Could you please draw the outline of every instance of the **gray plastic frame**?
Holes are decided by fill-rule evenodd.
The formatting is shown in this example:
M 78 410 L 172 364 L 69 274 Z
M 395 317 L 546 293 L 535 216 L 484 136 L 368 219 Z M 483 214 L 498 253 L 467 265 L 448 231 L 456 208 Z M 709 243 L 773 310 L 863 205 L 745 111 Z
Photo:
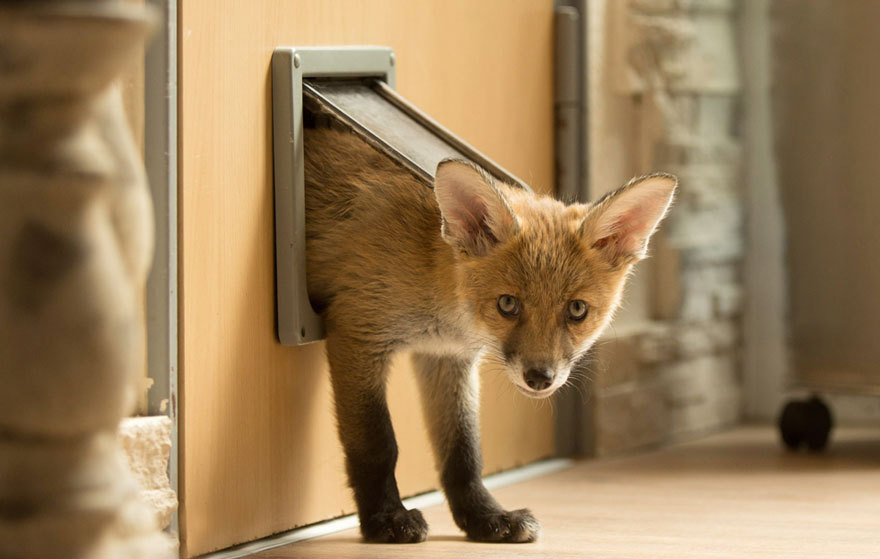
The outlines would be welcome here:
M 272 58 L 273 131 L 275 212 L 277 333 L 279 341 L 285 346 L 296 346 L 324 339 L 323 321 L 311 306 L 307 292 L 304 195 L 303 108 L 302 83 L 304 78 L 327 77 L 376 77 L 395 88 L 394 51 L 389 47 L 357 46 L 353 47 L 277 47 Z

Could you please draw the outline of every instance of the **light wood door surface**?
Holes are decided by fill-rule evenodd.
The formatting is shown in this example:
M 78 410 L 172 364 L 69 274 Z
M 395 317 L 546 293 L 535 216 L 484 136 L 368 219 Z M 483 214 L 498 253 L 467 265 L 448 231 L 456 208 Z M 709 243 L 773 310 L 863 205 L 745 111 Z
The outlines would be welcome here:
M 323 343 L 296 348 L 282 347 L 275 338 L 271 91 L 270 59 L 275 46 L 362 44 L 387 45 L 396 51 L 398 90 L 417 105 L 538 190 L 550 191 L 553 179 L 552 112 L 552 0 L 531 0 L 247 1 L 188 0 L 179 4 L 180 91 L 181 311 L 181 536 L 184 556 L 193 556 L 353 511 L 335 428 Z M 484 370 L 482 432 L 486 472 L 502 470 L 550 455 L 554 448 L 551 405 L 524 399 L 496 372 Z M 437 486 L 410 367 L 402 360 L 395 365 L 390 388 L 390 405 L 400 448 L 398 480 L 405 496 Z

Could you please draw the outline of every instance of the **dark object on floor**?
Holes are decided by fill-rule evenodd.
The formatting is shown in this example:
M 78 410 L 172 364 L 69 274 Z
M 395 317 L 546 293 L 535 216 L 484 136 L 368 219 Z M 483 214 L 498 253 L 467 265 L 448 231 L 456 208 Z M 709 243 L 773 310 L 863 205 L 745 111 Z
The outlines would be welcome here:
M 790 402 L 785 405 L 778 421 L 779 430 L 783 441 L 788 449 L 794 451 L 804 445 L 810 450 L 816 452 L 823 450 L 827 445 L 833 424 L 833 419 L 829 407 L 816 395 L 807 400 Z

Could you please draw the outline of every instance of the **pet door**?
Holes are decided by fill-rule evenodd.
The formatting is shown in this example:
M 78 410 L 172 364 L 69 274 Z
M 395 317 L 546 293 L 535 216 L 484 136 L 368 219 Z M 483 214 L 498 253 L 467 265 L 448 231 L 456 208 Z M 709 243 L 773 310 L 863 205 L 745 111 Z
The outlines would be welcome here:
M 438 162 L 447 157 L 457 157 L 475 162 L 499 180 L 528 189 L 526 185 L 416 108 L 394 91 L 394 55 L 392 49 L 381 47 L 281 47 L 276 49 L 272 59 L 275 212 L 276 228 L 276 293 L 278 338 L 283 345 L 294 346 L 320 340 L 324 335 L 322 321 L 310 305 L 306 285 L 303 130 L 304 110 L 313 116 L 349 130 L 360 137 L 376 150 L 401 164 L 430 188 Z

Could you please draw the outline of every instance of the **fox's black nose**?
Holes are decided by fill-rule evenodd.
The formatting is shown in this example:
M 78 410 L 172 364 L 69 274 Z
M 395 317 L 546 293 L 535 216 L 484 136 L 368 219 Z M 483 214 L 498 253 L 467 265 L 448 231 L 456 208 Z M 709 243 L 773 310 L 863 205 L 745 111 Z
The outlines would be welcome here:
M 524 378 L 527 385 L 532 389 L 536 391 L 542 391 L 548 388 L 552 383 L 554 376 L 553 372 L 547 369 L 531 368 L 524 373 Z

